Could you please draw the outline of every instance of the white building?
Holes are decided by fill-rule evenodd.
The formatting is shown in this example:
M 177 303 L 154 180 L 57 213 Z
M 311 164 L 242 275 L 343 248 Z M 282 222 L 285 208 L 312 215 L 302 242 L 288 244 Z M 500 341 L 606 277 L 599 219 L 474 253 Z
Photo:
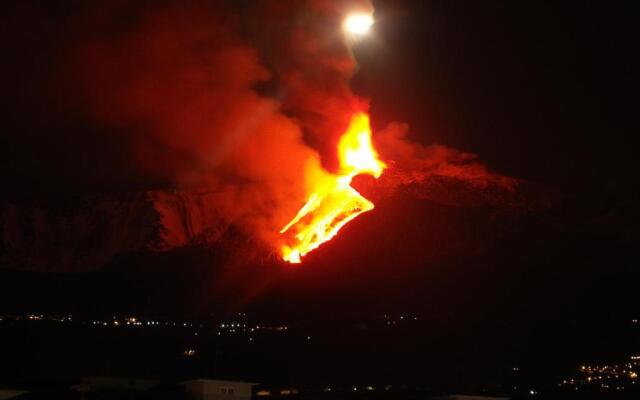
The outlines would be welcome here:
M 211 380 L 203 379 L 198 379 L 184 382 L 186 392 L 191 399 L 196 400 L 250 400 L 252 397 L 252 387 L 258 384 L 238 381 Z

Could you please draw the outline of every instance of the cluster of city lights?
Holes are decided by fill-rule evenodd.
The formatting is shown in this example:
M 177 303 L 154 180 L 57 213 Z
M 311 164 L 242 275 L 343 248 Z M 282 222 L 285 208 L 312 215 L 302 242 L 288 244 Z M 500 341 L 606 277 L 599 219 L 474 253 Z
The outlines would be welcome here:
M 55 315 L 33 314 L 27 314 L 23 315 L 10 315 L 0 316 L 0 322 L 5 321 L 41 321 L 64 322 L 73 322 L 73 318 L 72 315 Z
M 203 325 L 187 321 L 176 321 L 140 318 L 132 316 L 126 317 L 120 317 L 114 316 L 110 319 L 92 319 L 90 320 L 76 319 L 71 315 L 55 315 L 35 314 L 31 313 L 22 315 L 0 316 L 0 322 L 7 321 L 48 322 L 71 323 L 85 324 L 102 327 L 111 326 L 130 326 L 134 327 L 151 326 L 159 326 L 186 327 L 192 328 L 195 327 L 203 327 Z
M 260 390 L 256 392 L 256 396 L 259 397 L 269 397 L 273 395 L 275 392 L 275 394 L 279 394 L 281 396 L 286 396 L 297 395 L 299 392 L 299 390 L 295 388 L 284 388 L 286 389 L 270 390 L 266 389 Z
M 368 385 L 359 386 L 356 385 L 352 386 L 341 387 L 325 386 L 321 391 L 325 393 L 348 393 L 369 392 L 384 391 L 388 392 L 399 388 L 392 385 L 376 386 Z M 269 389 L 265 388 L 256 392 L 256 397 L 270 397 L 274 395 L 286 396 L 298 394 L 300 390 L 293 388 Z
M 284 325 L 278 326 L 274 326 L 260 325 L 250 326 L 244 323 L 235 323 L 221 323 L 219 326 L 218 335 L 222 335 L 224 333 L 251 333 L 259 331 L 269 331 L 284 332 L 289 330 L 288 326 Z
M 402 314 L 398 316 L 394 316 L 389 314 L 384 314 L 383 317 L 387 326 L 395 326 L 399 324 L 400 323 L 412 321 L 417 321 L 419 316 L 415 315 Z
M 246 313 L 238 313 L 236 320 L 219 323 L 217 334 L 219 336 L 225 335 L 244 334 L 253 335 L 262 332 L 274 332 L 285 333 L 290 329 L 285 325 L 278 325 L 274 326 L 248 321 Z M 253 341 L 253 337 L 249 337 L 249 341 Z
M 183 354 L 186 357 L 191 357 L 195 356 L 196 352 L 194 349 L 188 349 L 184 351 Z
M 174 327 L 202 327 L 202 325 L 196 324 L 189 322 L 162 321 L 150 319 L 143 319 L 135 317 L 131 317 L 119 318 L 115 316 L 110 320 L 95 320 L 91 321 L 91 325 L 104 326 L 125 326 L 140 327 L 144 326 L 151 327 L 167 326 Z
M 580 377 L 564 380 L 558 384 L 558 386 L 577 390 L 581 388 L 594 388 L 607 391 L 611 390 L 616 391 L 623 391 L 630 385 L 636 385 L 638 377 L 638 371 L 640 368 L 640 356 L 635 355 L 630 357 L 630 361 L 621 364 L 603 365 L 582 365 L 579 369 Z

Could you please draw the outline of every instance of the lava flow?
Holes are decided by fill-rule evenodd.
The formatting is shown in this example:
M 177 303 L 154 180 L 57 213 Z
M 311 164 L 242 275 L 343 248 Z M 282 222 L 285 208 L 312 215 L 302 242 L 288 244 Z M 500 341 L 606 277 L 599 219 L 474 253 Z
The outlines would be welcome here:
M 306 203 L 292 220 L 282 229 L 279 233 L 294 232 L 289 244 L 282 246 L 282 258 L 291 263 L 301 263 L 301 258 L 335 236 L 342 227 L 362 213 L 374 209 L 374 204 L 365 198 L 351 186 L 352 179 L 359 174 L 368 174 L 378 178 L 385 167 L 372 145 L 370 124 L 368 115 L 364 113 L 357 113 L 352 117 L 348 128 L 339 140 L 337 148 L 340 168 L 338 174 L 332 174 L 323 170 L 321 173 L 313 172 L 313 176 L 306 176 L 312 183 L 309 197 Z

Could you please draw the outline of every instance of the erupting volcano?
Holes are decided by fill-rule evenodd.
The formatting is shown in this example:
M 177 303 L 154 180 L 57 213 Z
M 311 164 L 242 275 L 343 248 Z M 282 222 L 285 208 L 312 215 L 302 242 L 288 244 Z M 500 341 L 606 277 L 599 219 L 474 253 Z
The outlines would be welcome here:
M 13 167 L 7 171 L 29 169 L 20 163 L 34 154 L 47 156 L 35 164 L 44 166 L 53 179 L 47 179 L 35 169 L 33 176 L 19 180 L 30 187 L 24 199 L 49 191 L 55 200 L 0 204 L 0 264 L 48 270 L 71 271 L 101 268 L 122 254 L 171 251 L 184 248 L 215 248 L 216 264 L 249 264 L 273 255 L 290 263 L 301 263 L 305 256 L 337 235 L 344 225 L 375 206 L 351 185 L 360 173 L 379 178 L 366 194 L 372 198 L 407 197 L 448 205 L 469 207 L 484 204 L 503 208 L 520 202 L 517 181 L 488 171 L 476 156 L 441 145 L 411 141 L 408 124 L 384 120 L 395 112 L 380 105 L 380 127 L 375 136 L 382 158 L 374 148 L 368 114 L 372 100 L 355 94 L 349 83 L 359 70 L 355 48 L 381 46 L 373 33 L 374 11 L 370 0 L 339 1 L 258 2 L 236 7 L 234 2 L 170 1 L 152 8 L 138 2 L 126 2 L 107 9 L 93 3 L 64 25 L 64 39 L 43 53 L 56 56 L 42 86 L 51 90 L 28 94 L 39 101 L 32 108 L 50 108 L 53 112 L 28 129 L 38 150 L 8 157 Z M 15 118 L 13 148 L 21 148 L 23 126 L 29 118 Z M 38 139 L 42 126 L 55 126 L 46 142 Z M 421 132 L 417 137 L 430 142 L 437 138 Z M 133 16 L 123 30 L 122 15 Z M 53 19 L 47 32 L 60 30 Z M 57 118 L 57 111 L 70 118 Z M 74 142 L 75 152 L 66 145 Z
M 386 165 L 380 160 L 371 140 L 371 130 L 368 114 L 358 113 L 352 117 L 348 128 L 339 140 L 337 147 L 339 166 L 338 174 L 332 174 L 324 170 L 309 169 L 306 173 L 306 179 L 311 182 L 311 191 L 307 201 L 297 214 L 280 232 L 281 234 L 294 233 L 282 248 L 282 258 L 291 263 L 300 263 L 303 256 L 317 248 L 323 243 L 332 239 L 342 227 L 362 213 L 373 209 L 375 205 L 351 186 L 352 179 L 359 174 L 369 174 L 378 179 Z

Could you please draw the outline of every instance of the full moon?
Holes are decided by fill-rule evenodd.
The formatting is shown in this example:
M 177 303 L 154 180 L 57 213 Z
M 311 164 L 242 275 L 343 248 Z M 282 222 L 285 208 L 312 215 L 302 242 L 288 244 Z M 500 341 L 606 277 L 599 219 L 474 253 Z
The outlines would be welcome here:
M 347 17 L 344 22 L 344 28 L 348 33 L 359 36 L 366 34 L 370 29 L 374 22 L 373 17 L 368 14 L 354 14 Z

